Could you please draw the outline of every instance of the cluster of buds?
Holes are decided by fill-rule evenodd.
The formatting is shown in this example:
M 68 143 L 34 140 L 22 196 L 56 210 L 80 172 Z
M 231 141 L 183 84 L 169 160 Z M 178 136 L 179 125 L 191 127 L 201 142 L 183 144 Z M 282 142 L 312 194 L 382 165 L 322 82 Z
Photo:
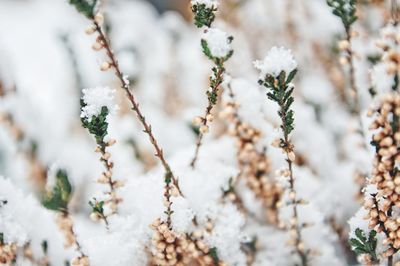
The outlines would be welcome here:
M 65 248 L 68 248 L 77 245 L 77 241 L 73 228 L 73 221 L 69 214 L 64 212 L 58 212 L 56 218 L 56 222 L 59 228 L 64 235 L 65 240 L 64 244 Z
M 46 245 L 46 249 L 42 250 L 44 251 L 44 256 L 37 258 L 34 257 L 33 251 L 29 242 L 25 244 L 23 248 L 23 256 L 26 260 L 30 261 L 33 265 L 42 266 L 50 266 L 49 257 L 48 259 L 47 252 L 47 247 Z M 43 248 L 43 243 L 42 246 Z
M 23 139 L 24 135 L 24 134 L 21 128 L 15 123 L 13 118 L 11 115 L 11 114 L 4 112 L 0 112 L 0 123 L 4 125 L 9 131 L 11 135 L 16 141 L 20 141 Z
M 340 64 L 344 66 L 348 65 L 351 62 L 352 58 L 354 52 L 351 47 L 351 39 L 354 38 L 358 37 L 359 33 L 355 31 L 351 31 L 350 36 L 346 39 L 341 40 L 338 42 L 338 46 L 339 50 L 341 53 L 341 55 L 339 59 Z
M 0 242 L 0 261 L 1 265 L 13 265 L 15 262 L 16 257 L 17 259 L 17 247 L 15 243 L 7 243 Z
M 265 149 L 261 151 L 258 151 L 256 146 L 260 139 L 261 132 L 241 120 L 238 114 L 238 104 L 233 101 L 231 101 L 224 103 L 224 108 L 220 115 L 230 123 L 229 134 L 233 136 L 236 140 L 237 152 L 237 157 L 240 173 L 240 177 L 244 178 L 248 187 L 251 189 L 256 197 L 261 200 L 265 209 L 266 219 L 272 224 L 278 225 L 279 221 L 279 212 L 278 208 L 281 197 L 284 191 L 282 186 L 270 176 L 271 170 L 270 161 L 266 154 Z
M 371 195 L 364 203 L 364 208 L 369 212 L 365 219 L 369 220 L 369 228 L 374 229 L 378 232 L 384 232 L 386 236 L 384 243 L 390 247 L 382 254 L 387 257 L 392 256 L 396 250 L 400 249 L 400 218 L 398 218 L 393 208 L 400 208 L 400 173 L 398 167 L 400 160 L 400 132 L 399 127 L 400 123 L 400 95 L 395 92 L 383 97 L 382 102 L 376 110 L 371 110 L 370 115 L 376 113 L 376 116 L 371 124 L 370 129 L 376 131 L 374 135 L 371 143 L 375 148 L 376 153 L 374 160 L 372 174 L 369 183 L 375 185 L 377 189 L 377 193 Z
M 103 25 L 104 21 L 104 18 L 102 14 L 99 13 L 94 16 L 93 22 L 95 22 L 87 28 L 85 32 L 87 33 L 85 34 L 91 35 L 97 32 L 100 34 L 97 37 L 95 42 L 93 43 L 92 48 L 95 51 L 100 51 L 104 49 L 106 49 L 108 54 L 109 53 L 107 43 L 102 33 L 99 29 Z M 112 68 L 115 62 L 105 61 L 100 65 L 100 70 L 102 71 L 106 71 Z
M 370 182 L 376 185 L 381 195 L 398 207 L 400 207 L 400 173 L 396 170 L 397 166 L 400 161 L 400 155 L 399 151 L 400 139 L 399 123 L 400 111 L 400 95 L 397 93 L 387 94 L 383 99 L 383 101 L 377 110 L 377 114 L 369 129 L 378 131 L 374 134 L 372 143 L 376 149 L 376 154 L 374 160 L 374 167 Z
M 123 186 L 125 184 L 120 180 L 113 180 L 112 175 L 112 171 L 115 164 L 110 160 L 111 154 L 107 150 L 107 148 L 115 144 L 116 140 L 112 139 L 107 142 L 99 144 L 95 151 L 101 153 L 100 161 L 104 164 L 105 170 L 97 180 L 98 183 L 103 184 L 107 184 L 109 187 L 109 191 L 105 192 L 108 197 L 104 202 L 105 206 L 107 206 L 110 211 L 110 214 L 98 213 L 98 210 L 94 210 L 91 215 L 92 220 L 98 220 L 99 218 L 108 216 L 116 213 L 118 209 L 118 204 L 123 200 L 119 197 L 118 197 L 115 190 Z
M 59 212 L 56 218 L 56 222 L 61 232 L 64 234 L 65 242 L 64 244 L 65 248 L 74 247 L 81 254 L 73 259 L 72 258 L 71 265 L 76 266 L 89 266 L 89 260 L 87 256 L 82 253 L 81 247 L 78 241 L 77 240 L 73 227 L 73 221 L 69 214 L 66 212 Z
M 213 265 L 224 266 L 225 264 L 220 261 L 216 262 L 214 258 L 210 254 L 210 248 L 204 243 L 202 232 L 196 231 L 190 235 L 186 234 L 179 234 L 175 232 L 169 227 L 167 223 L 158 219 L 153 222 L 154 223 L 150 226 L 155 232 L 152 239 L 152 244 L 155 249 L 154 253 L 151 259 L 151 265 L 171 266 L 198 265 Z
M 87 256 L 83 255 L 76 257 L 71 260 L 71 266 L 87 266 L 91 265 L 89 263 L 89 258 Z
M 381 39 L 377 43 L 377 45 L 383 52 L 382 60 L 386 66 L 386 70 L 389 75 L 400 75 L 400 25 L 395 25 L 390 24 L 384 28 L 381 33 Z
M 199 116 L 196 116 L 193 120 L 193 125 L 199 128 L 199 132 L 202 134 L 206 134 L 209 130 L 209 128 L 208 124 L 212 122 L 214 120 L 214 116 L 211 114 L 207 114 L 204 118 Z

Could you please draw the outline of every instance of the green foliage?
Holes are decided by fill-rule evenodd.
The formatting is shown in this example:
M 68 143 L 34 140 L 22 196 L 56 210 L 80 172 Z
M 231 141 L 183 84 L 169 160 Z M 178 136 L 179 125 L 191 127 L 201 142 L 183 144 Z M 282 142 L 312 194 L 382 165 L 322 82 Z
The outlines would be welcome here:
M 93 19 L 95 14 L 95 9 L 97 2 L 97 0 L 69 0 L 69 3 L 74 6 L 77 10 L 88 18 L 91 19 Z
M 4 243 L 4 233 L 0 232 L 0 244 L 3 245 Z
M 215 7 L 209 8 L 204 4 L 194 4 L 192 7 L 192 11 L 194 15 L 194 24 L 199 28 L 200 28 L 204 26 L 210 27 L 215 18 L 215 11 L 218 9 Z
M 357 255 L 367 254 L 370 255 L 373 262 L 377 262 L 378 260 L 376 253 L 377 242 L 377 238 L 376 237 L 377 233 L 374 229 L 369 233 L 368 240 L 365 234 L 361 229 L 357 228 L 355 231 L 356 238 L 352 238 L 348 241 L 353 250 Z
M 214 263 L 214 265 L 218 265 L 219 261 L 220 261 L 218 255 L 217 249 L 218 248 L 214 247 L 209 250 L 209 254 L 212 258 Z
M 42 247 L 43 254 L 47 255 L 48 251 L 48 242 L 45 240 L 44 239 L 41 243 L 41 249 Z
M 294 127 L 294 112 L 290 108 L 294 101 L 292 94 L 295 88 L 289 83 L 296 77 L 297 69 L 291 71 L 287 77 L 285 72 L 283 70 L 276 78 L 271 75 L 267 75 L 265 79 L 258 82 L 264 86 L 268 89 L 267 95 L 269 99 L 277 103 L 280 107 L 278 114 L 282 121 L 281 127 L 286 137 L 293 131 Z
M 400 80 L 399 75 L 397 72 L 394 77 L 394 83 L 393 81 L 392 89 L 393 91 L 397 91 L 399 87 L 400 83 Z
M 188 125 L 195 136 L 198 137 L 200 133 L 200 127 L 195 125 L 192 123 L 188 123 Z
M 52 191 L 48 191 L 44 197 L 42 201 L 43 206 L 50 210 L 61 211 L 66 211 L 72 194 L 72 187 L 70 182 L 66 171 L 59 169 L 56 175 L 56 182 L 54 186 Z
M 225 62 L 233 55 L 233 50 L 229 51 L 229 52 L 226 56 L 221 58 L 219 57 L 215 57 L 213 56 L 206 40 L 202 39 L 201 42 L 202 49 L 204 54 L 217 65 L 217 66 L 222 67 Z M 229 35 L 228 39 L 228 43 L 230 43 L 233 41 L 233 37 Z
M 333 8 L 332 13 L 340 18 L 347 32 L 349 30 L 351 25 L 357 20 L 356 11 L 356 0 L 327 0 L 327 4 L 331 7 Z
M 81 118 L 81 120 L 83 127 L 88 129 L 91 134 L 95 137 L 97 144 L 102 145 L 104 145 L 104 138 L 107 134 L 108 127 L 107 116 L 109 113 L 109 111 L 107 107 L 103 106 L 101 110 L 101 113 L 97 116 L 92 116 L 92 118 L 89 122 L 89 119 L 85 117 Z M 85 102 L 81 101 L 81 107 L 85 107 Z
M 166 179 L 164 179 L 166 184 L 167 184 L 171 183 L 173 176 L 172 171 L 168 169 L 166 172 L 164 178 Z
M 104 201 L 97 201 L 95 198 L 91 201 L 89 201 L 89 204 L 92 208 L 92 212 L 98 213 L 99 215 L 103 216 L 104 214 Z

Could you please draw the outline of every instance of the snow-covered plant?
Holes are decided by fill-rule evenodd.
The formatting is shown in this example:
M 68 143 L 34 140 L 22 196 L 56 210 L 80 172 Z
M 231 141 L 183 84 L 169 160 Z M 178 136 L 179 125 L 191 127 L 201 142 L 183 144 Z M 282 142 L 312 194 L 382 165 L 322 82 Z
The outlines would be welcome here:
M 357 1 L 355 0 L 327 0 L 327 4 L 333 9 L 332 11 L 334 15 L 338 16 L 341 20 L 343 25 L 344 25 L 346 32 L 350 31 L 350 28 L 353 23 L 357 20 L 356 11 L 356 7 Z
M 357 20 L 356 11 L 357 11 L 356 4 L 356 0 L 327 0 L 328 5 L 332 8 L 333 14 L 340 18 L 342 23 L 344 27 L 346 36 L 344 40 L 339 41 L 339 49 L 345 54 L 341 59 L 341 64 L 349 66 L 349 90 L 347 98 L 347 103 L 350 107 L 352 112 L 359 117 L 360 113 L 359 92 L 356 84 L 355 73 L 355 68 L 354 64 L 355 56 L 352 46 L 352 38 L 358 34 L 354 31 L 352 31 L 352 27 L 353 23 Z M 362 124 L 360 121 L 360 131 L 362 134 Z
M 358 255 L 362 255 L 362 259 L 367 263 L 371 261 L 377 263 L 387 258 L 388 265 L 393 265 L 393 258 L 400 246 L 400 241 L 397 236 L 397 230 L 399 226 L 398 212 L 399 200 L 398 195 L 400 191 L 398 186 L 400 178 L 398 166 L 399 161 L 400 137 L 400 104 L 399 83 L 398 79 L 400 71 L 398 58 L 400 53 L 400 47 L 398 37 L 398 25 L 391 23 L 381 30 L 381 38 L 376 45 L 382 50 L 382 61 L 375 66 L 373 71 L 375 86 L 383 87 L 378 83 L 388 80 L 386 88 L 384 88 L 385 93 L 378 96 L 379 102 L 377 107 L 370 110 L 369 115 L 374 117 L 370 127 L 374 134 L 372 138 L 371 143 L 375 151 L 375 155 L 370 179 L 368 181 L 363 208 L 369 213 L 364 217 L 368 222 L 368 226 L 371 231 L 368 233 L 375 235 L 378 233 L 384 235 L 385 239 L 378 242 L 379 252 L 375 251 L 377 246 L 377 241 L 374 240 L 373 245 L 369 244 L 370 249 L 365 248 L 368 246 L 360 246 L 360 242 L 350 238 L 350 243 L 353 249 Z M 356 236 L 360 239 L 365 233 L 351 223 Z M 378 80 L 377 76 L 377 68 L 382 68 L 384 72 Z M 367 244 L 371 242 L 369 237 Z
M 360 264 L 397 265 L 400 259 L 399 232 L 398 137 L 399 43 L 398 0 L 330 0 L 320 1 L 266 0 L 117 1 L 79 0 L 45 1 L 0 1 L 0 175 L 7 178 L 0 178 L 0 264 L 36 266 L 64 265 L 85 266 L 201 265 L 238 266 L 324 265 L 337 266 Z M 254 63 L 260 72 L 260 87 L 252 61 L 271 48 L 265 59 Z M 373 130 L 356 134 L 362 123 L 372 125 Z M 364 106 L 375 105 L 367 118 Z M 27 36 L 33 36 L 40 41 L 26 43 Z M 290 51 L 279 46 L 292 46 L 295 59 Z M 86 22 L 86 34 L 79 33 Z M 301 75 L 296 74 L 297 65 L 301 66 Z M 356 171 L 357 181 L 351 179 Z
M 267 90 L 268 99 L 278 104 L 279 108 L 278 114 L 281 120 L 280 128 L 284 136 L 277 141 L 277 146 L 281 148 L 286 157 L 287 169 L 283 170 L 282 175 L 288 178 L 289 186 L 289 197 L 292 208 L 292 218 L 288 226 L 293 236 L 293 245 L 297 254 L 300 257 L 302 266 L 308 265 L 308 256 L 309 250 L 306 249 L 302 240 L 302 234 L 301 230 L 303 226 L 298 220 L 298 205 L 305 201 L 298 198 L 296 194 L 295 179 L 293 171 L 293 164 L 296 158 L 294 150 L 294 146 L 290 139 L 290 135 L 294 129 L 294 111 L 291 109 L 294 102 L 293 94 L 294 86 L 292 82 L 296 75 L 297 71 L 297 63 L 294 59 L 291 51 L 281 47 L 273 47 L 262 61 L 257 61 L 254 63 L 256 68 L 260 70 L 260 75 L 259 84 L 264 86 Z
M 233 37 L 228 35 L 227 33 L 217 28 L 212 28 L 211 25 L 215 17 L 214 12 L 217 11 L 218 2 L 213 0 L 214 1 L 192 0 L 192 10 L 195 16 L 195 23 L 197 27 L 201 27 L 205 26 L 203 36 L 201 40 L 201 44 L 203 52 L 215 65 L 212 69 L 213 74 L 209 77 L 210 85 L 206 93 L 207 95 L 208 103 L 204 115 L 202 116 L 195 117 L 193 121 L 194 125 L 199 128 L 199 132 L 196 143 L 195 153 L 190 164 L 194 169 L 197 161 L 200 148 L 201 147 L 204 135 L 209 131 L 209 124 L 214 120 L 214 116 L 212 113 L 214 107 L 217 103 L 219 90 L 221 85 L 224 80 L 225 67 L 225 63 L 233 54 L 233 49 L 231 48 L 231 44 Z
M 172 182 L 180 191 L 177 179 L 171 169 L 164 156 L 163 150 L 159 145 L 153 133 L 151 125 L 147 121 L 140 108 L 138 102 L 130 89 L 128 76 L 125 76 L 120 69 L 118 62 L 102 27 L 103 22 L 104 24 L 104 16 L 100 13 L 93 14 L 95 13 L 94 6 L 92 6 L 90 16 L 87 16 L 87 12 L 83 11 L 80 7 L 82 2 L 87 2 L 84 0 L 79 1 L 72 1 L 71 4 L 75 6 L 77 10 L 85 15 L 90 19 L 92 23 L 85 32 L 88 34 L 92 34 L 96 32 L 98 36 L 92 48 L 96 51 L 104 50 L 108 58 L 108 61 L 103 62 L 100 67 L 100 71 L 106 71 L 115 68 L 115 75 L 121 84 L 121 88 L 125 91 L 126 95 L 132 106 L 132 109 L 141 123 L 144 129 L 143 130 L 148 136 L 151 143 L 156 151 L 155 155 L 161 162 L 165 170 L 167 176 L 171 176 Z
M 375 149 L 376 154 L 374 160 L 374 167 L 368 184 L 374 188 L 366 189 L 364 208 L 368 211 L 368 215 L 364 218 L 368 220 L 369 228 L 383 234 L 386 239 L 381 243 L 388 247 L 382 253 L 383 257 L 388 259 L 388 265 L 392 265 L 393 256 L 400 247 L 400 240 L 397 235 L 397 231 L 399 226 L 397 211 L 399 204 L 399 199 L 398 195 L 399 189 L 400 172 L 398 168 L 399 156 L 398 151 L 400 147 L 400 135 L 399 131 L 400 119 L 400 96 L 397 91 L 384 96 L 381 102 L 377 109 L 375 109 L 373 113 L 375 117 L 370 127 L 375 133 L 371 142 Z M 369 252 L 364 252 L 367 261 L 372 259 L 376 260 L 376 256 L 374 257 Z M 352 246 L 357 253 L 360 253 L 353 240 Z
M 105 170 L 97 180 L 98 183 L 108 185 L 109 189 L 104 193 L 105 197 L 99 200 L 95 199 L 89 203 L 92 208 L 91 218 L 96 221 L 97 220 L 102 219 L 108 228 L 108 222 L 107 217 L 117 212 L 118 205 L 121 200 L 122 199 L 117 196 L 116 189 L 123 185 L 122 181 L 114 180 L 112 175 L 114 164 L 110 159 L 111 155 L 106 149 L 117 142 L 113 139 L 109 139 L 106 143 L 105 138 L 108 133 L 108 123 L 107 119 L 110 112 L 114 112 L 117 107 L 113 102 L 114 96 L 114 91 L 106 87 L 105 88 L 99 87 L 98 88 L 84 89 L 83 92 L 83 97 L 81 101 L 81 119 L 83 127 L 88 129 L 91 134 L 95 137 L 97 145 L 96 152 L 101 153 L 100 161 L 103 163 Z M 103 209 L 107 206 L 107 210 Z
M 215 18 L 215 13 L 217 10 L 218 5 L 218 1 L 216 0 L 193 0 L 191 1 L 192 7 L 192 11 L 194 14 L 194 22 L 196 26 L 200 28 L 204 26 L 209 27 L 211 27 L 211 25 Z

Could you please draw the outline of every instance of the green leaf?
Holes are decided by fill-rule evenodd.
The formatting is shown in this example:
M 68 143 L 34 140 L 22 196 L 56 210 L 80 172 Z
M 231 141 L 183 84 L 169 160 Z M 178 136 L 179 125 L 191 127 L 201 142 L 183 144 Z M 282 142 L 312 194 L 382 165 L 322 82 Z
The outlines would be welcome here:
M 290 72 L 286 80 L 286 84 L 288 84 L 294 79 L 296 75 L 298 70 L 296 69 L 294 69 L 294 70 Z
M 355 231 L 355 235 L 358 237 L 356 238 L 359 238 L 364 244 L 367 240 L 363 231 L 359 228 L 358 227 Z
M 68 178 L 67 172 L 61 169 L 57 171 L 56 178 L 56 182 L 54 186 L 52 191 L 48 191 L 43 198 L 42 203 L 45 208 L 52 210 L 59 211 L 63 211 L 67 210 L 69 201 L 71 197 L 72 191 L 72 187 L 70 182 Z
M 172 181 L 173 174 L 172 173 L 169 169 L 168 171 L 166 171 L 165 175 L 164 179 L 165 177 L 165 183 L 168 184 Z
M 91 19 L 93 19 L 95 14 L 95 9 L 97 2 L 97 0 L 70 0 L 69 3 L 74 6 L 77 10 L 88 18 Z
M 214 247 L 209 250 L 209 254 L 212 258 L 215 265 L 218 265 L 219 261 L 219 259 L 217 249 L 218 248 Z
M 89 201 L 89 204 L 92 208 L 92 212 L 95 212 L 102 215 L 104 214 L 104 201 L 97 201 L 95 198 L 91 201 Z
M 88 129 L 91 134 L 95 137 L 96 141 L 99 145 L 104 145 L 104 139 L 105 137 L 108 133 L 108 126 L 107 117 L 109 113 L 108 107 L 104 106 L 103 106 L 101 110 L 101 113 L 97 116 L 92 116 L 92 118 L 89 122 L 89 119 L 85 117 L 81 118 L 82 125 L 83 127 Z M 85 103 L 81 100 L 81 108 L 86 107 Z
M 199 28 L 200 28 L 204 26 L 210 27 L 215 18 L 215 12 L 217 9 L 213 7 L 214 8 L 209 8 L 204 4 L 196 4 L 192 6 L 192 11 L 194 15 L 194 24 Z
M 203 38 L 201 41 L 201 44 L 203 52 L 209 59 L 214 60 L 214 58 L 211 53 L 210 49 L 209 49 L 207 41 L 206 42 Z
M 48 251 L 48 242 L 45 240 L 44 239 L 41 243 L 41 247 L 44 254 L 47 255 Z
M 349 240 L 349 244 L 357 255 L 361 255 L 365 254 L 370 255 L 373 261 L 373 262 L 377 262 L 378 258 L 376 254 L 377 240 L 376 236 L 377 234 L 376 230 L 371 230 L 368 236 L 368 240 L 364 232 L 359 228 L 358 227 L 355 231 L 356 238 L 352 238 Z
M 356 0 L 327 0 L 327 4 L 332 8 L 332 13 L 340 18 L 347 32 L 349 30 L 351 25 L 357 20 L 356 11 Z

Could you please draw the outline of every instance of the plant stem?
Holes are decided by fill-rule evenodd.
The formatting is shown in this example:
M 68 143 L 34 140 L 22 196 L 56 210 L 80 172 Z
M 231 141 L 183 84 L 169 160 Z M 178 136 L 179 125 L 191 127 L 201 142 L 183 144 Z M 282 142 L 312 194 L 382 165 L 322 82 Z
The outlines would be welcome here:
M 100 150 L 101 156 L 100 160 L 103 164 L 107 172 L 112 173 L 112 164 L 109 160 L 109 159 L 105 157 L 106 152 L 107 144 L 103 142 L 99 143 L 98 146 Z M 112 176 L 108 178 L 107 178 L 110 191 L 109 193 L 111 197 L 111 201 L 115 204 L 116 209 L 115 210 L 115 214 L 117 211 L 118 199 L 116 199 L 115 192 L 115 181 L 113 181 Z M 106 216 L 104 216 L 104 220 L 108 228 L 108 222 Z
M 160 147 L 153 133 L 151 125 L 147 122 L 139 107 L 139 104 L 130 90 L 128 82 L 125 79 L 119 67 L 118 62 L 111 48 L 110 44 L 103 31 L 100 25 L 93 19 L 94 26 L 96 31 L 99 35 L 99 37 L 106 51 L 108 57 L 112 66 L 115 70 L 115 73 L 120 82 L 122 87 L 125 91 L 128 98 L 132 105 L 132 109 L 136 114 L 144 129 L 143 131 L 148 135 L 149 139 L 155 150 L 155 155 L 161 162 L 166 172 L 172 174 L 172 181 L 178 190 L 181 195 L 182 195 L 178 182 L 164 156 L 163 150 Z
M 296 191 L 294 185 L 295 185 L 293 172 L 292 161 L 289 156 L 289 152 L 293 152 L 293 146 L 290 141 L 287 133 L 286 122 L 285 124 L 287 114 L 284 107 L 284 103 L 282 101 L 279 103 L 280 107 L 282 124 L 282 129 L 284 136 L 283 150 L 285 151 L 286 156 L 286 160 L 288 164 L 289 176 L 289 183 L 290 193 L 293 193 L 295 195 Z M 294 196 L 291 200 L 293 215 L 294 220 L 296 221 L 296 225 L 291 225 L 296 231 L 295 246 L 296 252 L 299 256 L 301 260 L 301 266 L 308 266 L 307 254 L 299 246 L 302 242 L 301 230 L 298 225 L 298 220 L 299 222 L 298 216 L 297 201 Z
M 204 135 L 202 132 L 200 132 L 197 139 L 196 144 L 195 152 L 192 160 L 191 161 L 190 165 L 194 170 L 197 161 L 200 148 L 201 147 Z M 224 67 L 220 66 L 219 65 L 216 80 L 217 80 L 216 84 L 211 89 L 211 93 L 216 94 L 218 94 L 220 86 L 222 82 L 223 81 L 222 76 L 224 72 Z M 208 97 L 208 104 L 205 111 L 204 117 L 202 117 L 202 126 L 208 126 L 208 123 L 207 116 L 211 114 L 212 110 L 215 105 L 211 99 L 212 98 Z
M 362 144 L 363 148 L 367 150 L 368 150 L 367 146 L 365 143 L 365 138 L 364 127 L 363 122 L 361 116 L 361 112 L 358 89 L 356 85 L 355 72 L 354 57 L 354 53 L 351 46 L 352 39 L 351 34 L 350 27 L 346 27 L 345 29 L 346 33 L 346 39 L 350 47 L 346 50 L 348 57 L 350 70 L 349 68 L 349 78 L 351 95 L 350 95 L 353 100 L 354 98 L 354 103 L 350 103 L 351 112 L 356 116 L 358 121 L 359 127 L 358 132 L 362 138 L 363 139 Z
M 76 251 L 80 254 L 81 257 L 86 256 L 82 249 L 82 248 L 78 240 L 77 241 L 77 236 L 74 230 L 73 224 L 71 224 L 69 230 L 70 228 L 70 233 L 73 235 L 74 243 L 76 247 Z M 72 222 L 72 218 L 70 216 L 69 210 L 67 209 L 63 210 L 62 210 L 60 214 L 64 219 L 71 220 Z

